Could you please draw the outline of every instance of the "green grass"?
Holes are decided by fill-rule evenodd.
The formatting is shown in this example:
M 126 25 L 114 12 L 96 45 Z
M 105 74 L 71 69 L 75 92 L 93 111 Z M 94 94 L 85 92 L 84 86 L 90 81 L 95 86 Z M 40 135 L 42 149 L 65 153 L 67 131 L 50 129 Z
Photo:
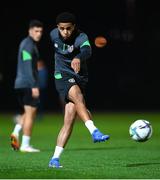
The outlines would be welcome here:
M 48 168 L 48 163 L 53 153 L 56 142 L 57 135 L 63 122 L 63 118 L 61 114 L 46 114 L 41 122 L 35 121 L 31 143 L 34 147 L 42 149 L 40 153 L 25 153 L 15 152 L 11 149 L 9 136 L 13 129 L 14 125 L 12 120 L 13 116 L 12 114 L 5 115 L 1 114 L 0 119 L 0 178 L 11 179 L 37 179 L 35 178 L 44 179 L 111 179 L 156 179 L 160 178 L 160 120 L 160 113 L 94 113 L 93 115 L 96 126 L 103 132 L 112 135 L 109 141 L 101 143 L 93 143 L 89 133 L 82 121 L 78 120 L 76 121 L 72 135 L 61 157 L 61 163 L 64 168 L 58 169 Z M 143 118 L 150 121 L 153 127 L 153 135 L 149 141 L 141 143 L 133 141 L 129 136 L 128 129 L 130 125 L 134 120 Z

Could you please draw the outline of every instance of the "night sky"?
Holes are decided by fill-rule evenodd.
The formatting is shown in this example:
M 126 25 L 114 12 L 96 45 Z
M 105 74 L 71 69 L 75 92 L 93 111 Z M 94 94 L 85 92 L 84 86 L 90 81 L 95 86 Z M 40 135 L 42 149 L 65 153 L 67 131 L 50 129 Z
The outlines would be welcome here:
M 54 81 L 53 77 L 54 67 L 53 51 L 49 36 L 49 32 L 56 26 L 55 19 L 58 13 L 65 11 L 70 11 L 76 15 L 79 28 L 88 34 L 93 50 L 92 58 L 88 61 L 89 73 L 89 82 L 87 92 L 87 104 L 91 110 L 101 110 L 105 111 L 112 110 L 138 110 L 142 109 L 151 110 L 158 110 L 160 107 L 160 88 L 159 84 L 160 80 L 160 48 L 159 44 L 160 40 L 160 13 L 157 0 L 150 2 L 143 0 L 107 0 L 96 2 L 90 1 L 90 6 L 85 4 L 85 1 L 66 2 L 60 1 L 55 4 L 51 1 L 28 3 L 22 2 L 14 8 L 7 4 L 2 7 L 0 12 L 1 18 L 1 48 L 0 71 L 0 111 L 10 111 L 14 110 L 18 107 L 13 88 L 16 69 L 18 46 L 20 42 L 27 34 L 28 24 L 31 19 L 40 19 L 44 24 L 44 32 L 42 40 L 39 46 L 42 58 L 46 63 L 49 73 L 49 82 L 47 90 L 48 94 L 46 106 L 46 110 L 56 111 L 60 109 L 60 105 L 57 93 L 54 86 Z M 103 35 L 107 40 L 107 45 L 103 48 L 97 48 L 94 44 L 94 38 L 99 35 Z

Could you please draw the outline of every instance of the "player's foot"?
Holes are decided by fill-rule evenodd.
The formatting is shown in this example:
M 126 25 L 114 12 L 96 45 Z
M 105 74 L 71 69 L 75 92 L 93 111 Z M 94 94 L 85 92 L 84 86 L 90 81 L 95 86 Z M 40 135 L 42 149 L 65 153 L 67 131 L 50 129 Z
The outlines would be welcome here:
M 105 135 L 101 133 L 98 129 L 95 129 L 92 134 L 92 138 L 94 143 L 98 142 L 102 142 L 107 140 L 111 137 L 109 135 Z
M 10 137 L 11 141 L 11 145 L 12 149 L 16 151 L 19 150 L 20 144 L 19 146 L 19 141 L 18 136 L 17 136 L 13 134 L 12 133 Z
M 49 163 L 49 167 L 54 168 L 60 168 L 64 167 L 60 165 L 59 158 L 54 158 L 52 159 L 51 159 Z
M 20 151 L 23 152 L 27 152 L 31 153 L 36 152 L 40 152 L 40 150 L 38 149 L 36 149 L 31 146 L 23 147 L 24 146 L 20 147 Z

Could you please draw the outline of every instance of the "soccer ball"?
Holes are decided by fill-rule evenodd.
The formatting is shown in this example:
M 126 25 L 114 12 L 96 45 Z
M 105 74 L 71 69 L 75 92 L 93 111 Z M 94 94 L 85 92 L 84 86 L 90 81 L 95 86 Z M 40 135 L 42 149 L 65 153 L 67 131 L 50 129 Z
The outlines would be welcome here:
M 144 142 L 148 140 L 152 135 L 152 131 L 153 133 L 152 127 L 149 121 L 141 119 L 134 121 L 131 125 L 129 129 L 129 133 L 132 139 L 138 142 Z

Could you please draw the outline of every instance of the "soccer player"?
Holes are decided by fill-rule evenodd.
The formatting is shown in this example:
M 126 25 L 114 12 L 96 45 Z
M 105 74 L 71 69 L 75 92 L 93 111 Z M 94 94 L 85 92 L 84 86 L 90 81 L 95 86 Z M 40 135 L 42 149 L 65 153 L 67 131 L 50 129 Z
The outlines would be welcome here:
M 85 125 L 88 129 L 91 135 L 94 142 L 101 142 L 105 141 L 109 139 L 109 135 L 105 135 L 101 133 L 92 120 L 91 115 L 87 109 L 85 102 L 85 88 L 87 84 L 88 78 L 87 65 L 87 61 L 91 56 L 91 47 L 89 42 L 88 37 L 84 32 L 80 31 L 76 25 L 76 19 L 75 15 L 69 12 L 62 12 L 56 17 L 56 21 L 57 27 L 53 29 L 50 33 L 51 41 L 52 41 L 55 53 L 55 74 L 54 72 L 55 80 L 55 85 L 61 99 L 64 103 L 64 122 L 63 126 L 60 131 L 57 140 L 57 144 L 55 148 L 54 154 L 49 163 L 49 167 L 53 167 L 58 168 L 62 167 L 60 164 L 59 159 L 69 138 L 71 134 L 74 122 L 77 115 L 82 119 Z
M 19 150 L 23 152 L 40 152 L 40 150 L 34 148 L 30 145 L 30 141 L 32 132 L 33 122 L 35 118 L 37 109 L 39 102 L 39 89 L 38 80 L 37 61 L 39 58 L 39 53 L 37 45 L 41 38 L 43 33 L 43 23 L 38 20 L 31 20 L 29 24 L 28 35 L 28 36 L 23 39 L 20 44 L 19 48 L 18 57 L 17 72 L 14 86 L 20 105 L 23 109 L 23 114 L 19 117 L 21 117 L 19 121 L 15 126 L 13 131 L 11 135 L 11 145 L 14 150 Z M 22 141 L 20 146 L 19 139 L 19 134 L 22 128 L 23 132 L 22 139 Z

